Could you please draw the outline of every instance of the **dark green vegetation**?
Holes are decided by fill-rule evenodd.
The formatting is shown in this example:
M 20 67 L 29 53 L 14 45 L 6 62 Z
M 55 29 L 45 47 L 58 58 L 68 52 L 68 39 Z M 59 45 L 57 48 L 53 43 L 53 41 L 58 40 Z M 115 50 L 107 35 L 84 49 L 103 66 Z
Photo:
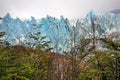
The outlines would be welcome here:
M 93 41 L 93 45 L 88 47 L 89 43 L 90 45 L 91 40 L 94 41 L 94 39 L 81 39 L 77 47 L 76 45 L 70 52 L 65 52 L 64 54 L 52 53 L 51 50 L 53 48 L 49 48 L 49 42 L 46 42 L 44 41 L 45 37 L 37 36 L 40 35 L 40 32 L 36 33 L 38 34 L 30 34 L 30 39 L 31 37 L 34 41 L 34 43 L 27 43 L 28 47 L 18 45 L 14 46 L 11 46 L 7 40 L 1 39 L 0 40 L 0 80 L 120 80 L 120 41 L 113 41 L 110 39 L 103 39 L 105 38 L 96 39 L 96 41 L 99 41 L 103 43 L 101 44 L 104 44 L 103 48 L 107 49 L 105 50 L 97 50 L 96 47 L 95 43 Z M 0 37 L 2 37 L 6 34 L 4 32 L 0 32 Z

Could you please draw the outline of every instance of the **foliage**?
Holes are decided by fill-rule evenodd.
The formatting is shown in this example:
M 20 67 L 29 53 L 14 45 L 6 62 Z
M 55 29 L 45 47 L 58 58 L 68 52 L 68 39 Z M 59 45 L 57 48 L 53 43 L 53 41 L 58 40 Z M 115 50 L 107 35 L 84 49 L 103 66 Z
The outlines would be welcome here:
M 50 51 L 52 48 L 51 49 L 49 45 L 50 41 L 46 41 L 46 36 L 41 36 L 41 32 L 39 32 L 32 34 L 31 32 L 29 36 L 30 38 L 31 40 L 32 38 L 31 42 L 28 42 L 29 46 L 31 46 L 33 48 L 42 49 L 48 51 Z
M 120 71 L 120 41 L 114 41 L 110 39 L 103 39 L 105 38 L 96 39 L 96 43 L 97 41 L 97 40 L 101 41 L 104 46 L 102 47 L 106 48 L 106 51 L 100 50 L 96 50 L 94 47 L 97 45 L 91 46 L 90 47 L 91 41 L 91 39 L 86 39 L 84 38 L 80 40 L 79 44 L 78 44 L 72 48 L 72 50 L 64 55 L 56 53 L 55 54 L 50 52 L 51 48 L 49 48 L 49 41 L 46 41 L 46 37 L 45 36 L 41 36 L 41 34 L 42 33 L 38 32 L 33 34 L 30 33 L 30 36 L 31 42 L 28 43 L 29 46 L 28 47 L 24 46 L 10 46 L 7 44 L 8 42 L 2 38 L 0 38 L 0 80 L 74 80 L 93 80 L 91 79 L 98 80 L 111 80 L 109 79 L 115 80 L 119 80 L 120 78 L 120 74 L 119 69 Z M 0 32 L 0 37 L 2 37 L 6 34 L 4 32 Z
M 50 64 L 52 64 L 52 62 L 50 62 L 50 57 L 48 56 L 49 54 L 41 50 L 39 50 L 39 55 L 35 53 L 38 53 L 38 50 L 36 49 L 32 49 L 22 46 L 9 46 L 11 47 L 6 47 L 0 48 L 0 80 L 14 80 L 12 79 L 20 80 L 18 79 L 23 80 L 45 80 L 49 77 L 47 77 L 49 72 L 48 66 L 48 62 Z
M 9 46 L 10 44 L 7 40 L 3 38 L 6 34 L 5 32 L 0 32 L 0 47 Z

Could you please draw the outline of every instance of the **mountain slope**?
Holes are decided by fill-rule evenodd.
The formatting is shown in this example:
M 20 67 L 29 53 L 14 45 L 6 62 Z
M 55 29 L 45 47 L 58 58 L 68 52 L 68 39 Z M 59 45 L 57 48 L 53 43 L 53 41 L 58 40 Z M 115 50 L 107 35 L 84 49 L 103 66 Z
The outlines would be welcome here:
M 120 14 L 120 9 L 117 9 L 109 12 L 116 14 Z

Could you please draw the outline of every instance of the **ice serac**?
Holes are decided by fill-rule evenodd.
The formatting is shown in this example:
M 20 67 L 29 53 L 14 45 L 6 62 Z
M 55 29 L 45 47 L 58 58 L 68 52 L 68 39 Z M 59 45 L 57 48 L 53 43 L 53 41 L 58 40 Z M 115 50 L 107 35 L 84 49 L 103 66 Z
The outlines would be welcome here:
M 51 43 L 50 42 L 51 47 L 53 47 L 55 52 L 61 52 L 65 51 L 69 48 L 70 48 L 69 42 L 70 44 L 71 42 L 72 37 L 71 35 L 73 34 L 72 27 L 70 24 L 68 19 L 63 17 L 62 15 L 60 18 L 60 19 L 55 18 L 50 16 L 48 16 L 45 18 L 44 18 L 37 20 L 33 17 L 32 16 L 30 20 L 25 20 L 23 21 L 18 18 L 15 19 L 11 18 L 10 14 L 8 14 L 1 20 L 3 20 L 1 24 L 0 25 L 0 31 L 3 31 L 7 33 L 7 36 L 6 36 L 9 42 L 13 45 L 25 45 L 25 43 L 31 41 L 31 39 L 29 37 L 30 33 L 35 33 L 39 31 L 41 32 L 41 36 L 47 36 L 46 41 L 50 41 Z
M 50 42 L 51 40 L 51 45 L 54 49 L 54 51 L 59 52 L 67 50 L 68 47 L 71 47 L 69 46 L 68 45 L 70 36 L 71 38 L 72 31 L 72 27 L 69 22 L 68 19 L 64 19 L 62 15 L 60 18 L 60 20 L 57 19 L 53 17 L 49 16 L 45 17 L 47 18 L 42 18 L 40 21 L 41 27 L 40 25 L 40 30 L 42 34 L 43 35 L 47 36 L 47 38 Z
M 0 25 L 0 31 L 2 31 L 6 32 L 7 36 L 5 37 L 7 37 L 9 42 L 13 44 L 13 45 L 20 44 L 20 42 L 24 42 L 22 41 L 24 40 L 27 33 L 26 32 L 28 31 L 28 27 L 27 29 L 25 23 L 18 18 L 15 19 L 11 18 L 10 14 L 7 14 L 3 19 L 3 21 Z
M 73 46 L 77 45 L 81 38 L 82 39 L 84 37 L 91 37 L 93 33 L 92 26 L 93 28 L 92 21 L 94 22 L 95 32 L 95 36 L 97 36 L 99 37 L 107 33 L 112 33 L 115 31 L 120 31 L 120 14 L 107 13 L 103 14 L 96 14 L 92 11 L 91 10 L 83 20 L 79 20 L 75 23 L 74 28 L 66 17 L 65 19 L 63 16 L 61 16 L 60 19 L 58 19 L 54 17 L 48 16 L 45 17 L 47 18 L 36 19 L 33 17 L 32 16 L 30 20 L 24 20 L 24 21 L 18 18 L 15 19 L 10 16 L 10 14 L 7 14 L 4 18 L 0 19 L 3 21 L 0 24 L 0 32 L 3 31 L 7 33 L 7 36 L 5 36 L 12 45 L 25 45 L 27 41 L 28 42 L 32 40 L 29 38 L 29 34 L 32 33 L 32 34 L 37 32 L 39 31 L 41 32 L 41 36 L 46 36 L 46 41 L 51 41 L 50 46 L 53 47 L 55 52 L 63 53 L 65 51 L 69 51 Z
M 78 21 L 77 24 L 77 28 L 80 28 L 76 30 L 83 30 L 80 32 L 84 32 L 79 34 L 84 34 L 81 36 L 85 36 L 92 35 L 92 27 L 93 27 L 91 23 L 92 22 L 91 19 L 94 21 L 94 24 L 96 36 L 100 36 L 107 32 L 112 32 L 120 30 L 120 15 L 119 14 L 117 15 L 112 13 L 98 14 L 96 15 L 95 13 L 91 12 L 86 16 L 86 18 L 81 21 Z M 94 18 L 93 16 L 94 13 Z

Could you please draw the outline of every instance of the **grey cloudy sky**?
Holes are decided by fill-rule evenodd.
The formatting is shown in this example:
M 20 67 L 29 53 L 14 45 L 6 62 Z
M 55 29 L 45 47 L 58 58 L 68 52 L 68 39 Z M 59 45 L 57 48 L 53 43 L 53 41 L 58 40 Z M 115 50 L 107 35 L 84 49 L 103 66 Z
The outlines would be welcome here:
M 30 18 L 32 16 L 36 17 L 34 18 L 38 18 L 45 17 L 48 13 L 48 15 L 59 18 L 59 16 L 63 15 L 63 16 L 68 18 L 70 19 L 83 17 L 91 10 L 92 10 L 99 13 L 110 11 L 115 9 L 119 9 L 120 7 L 120 0 L 0 0 L 0 17 L 3 17 L 7 12 L 11 14 L 13 17 L 26 18 Z

